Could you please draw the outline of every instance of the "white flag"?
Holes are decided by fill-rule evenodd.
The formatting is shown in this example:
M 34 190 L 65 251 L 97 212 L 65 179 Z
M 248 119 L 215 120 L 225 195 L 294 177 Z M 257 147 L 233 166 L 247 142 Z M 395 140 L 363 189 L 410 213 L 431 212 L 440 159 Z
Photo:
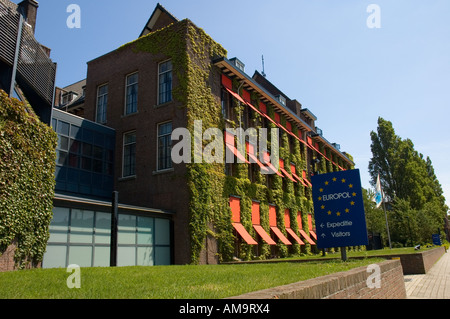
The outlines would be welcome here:
M 380 206 L 383 200 L 383 196 L 380 182 L 379 173 L 377 177 L 376 187 L 375 200 L 377 209 Z

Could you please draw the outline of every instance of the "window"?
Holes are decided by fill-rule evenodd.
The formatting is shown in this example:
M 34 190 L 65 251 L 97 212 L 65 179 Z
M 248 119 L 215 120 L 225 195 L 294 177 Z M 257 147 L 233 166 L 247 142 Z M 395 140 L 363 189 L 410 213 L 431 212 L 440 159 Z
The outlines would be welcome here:
M 106 123 L 107 102 L 108 98 L 108 85 L 106 84 L 99 87 L 98 86 L 97 95 L 97 103 L 96 118 L 96 122 L 99 123 Z
M 226 90 L 222 90 L 221 93 L 221 102 L 222 114 L 225 119 L 227 119 L 230 117 L 230 113 L 229 109 L 230 105 L 229 94 Z
M 159 95 L 158 100 L 158 104 L 163 104 L 171 101 L 172 99 L 172 63 L 170 60 L 159 64 L 159 73 L 158 71 L 159 76 L 158 81 L 159 85 L 158 89 Z
M 158 141 L 157 150 L 158 148 L 157 169 L 162 170 L 172 168 L 171 151 L 171 140 L 172 126 L 172 122 L 167 122 L 158 125 Z
M 111 213 L 103 212 L 65 208 L 61 207 L 54 207 L 52 220 L 49 227 L 50 235 L 42 266 L 44 268 L 55 268 L 66 267 L 70 264 L 76 264 L 82 267 L 108 267 L 110 262 Z M 118 266 L 153 265 L 171 265 L 171 222 L 167 219 L 144 216 L 128 215 L 120 213 L 118 217 L 118 245 L 117 260 Z
M 125 115 L 131 114 L 137 112 L 138 87 L 138 72 L 131 74 L 126 77 L 126 96 Z
M 124 134 L 123 159 L 123 177 L 126 177 L 135 175 L 136 161 L 136 132 L 132 132 Z

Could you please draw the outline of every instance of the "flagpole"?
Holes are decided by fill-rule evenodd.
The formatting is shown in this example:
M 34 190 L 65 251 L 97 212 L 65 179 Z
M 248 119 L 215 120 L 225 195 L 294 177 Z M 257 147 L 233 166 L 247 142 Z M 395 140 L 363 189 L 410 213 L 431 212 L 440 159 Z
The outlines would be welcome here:
M 376 193 L 375 197 L 376 197 L 377 208 L 378 208 L 382 202 L 383 206 L 385 217 L 386 226 L 389 244 L 389 248 L 392 249 L 390 234 L 389 229 L 387 214 L 385 204 L 385 198 L 384 193 L 381 188 L 380 177 L 378 173 L 376 184 Z M 378 201 L 378 200 L 381 196 L 381 203 L 379 202 Z
M 385 209 L 384 195 L 382 200 L 383 204 L 383 207 L 385 215 L 386 226 L 388 238 L 389 244 L 389 248 L 392 249 L 391 240 L 390 235 L 388 222 L 386 208 Z

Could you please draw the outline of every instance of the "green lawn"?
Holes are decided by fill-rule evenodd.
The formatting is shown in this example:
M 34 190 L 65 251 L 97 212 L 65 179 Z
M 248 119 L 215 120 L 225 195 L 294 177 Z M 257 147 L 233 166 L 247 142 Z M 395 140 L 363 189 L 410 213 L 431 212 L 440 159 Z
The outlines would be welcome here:
M 65 269 L 39 269 L 0 273 L 0 298 L 5 299 L 19 298 L 24 299 L 55 299 L 59 298 L 70 299 L 112 299 L 116 298 L 125 299 L 218 299 L 238 295 L 249 292 L 291 283 L 371 264 L 383 260 L 368 258 L 361 260 L 351 260 L 344 262 L 337 260 L 324 260 L 319 262 L 293 263 L 286 262 L 280 263 L 228 265 L 202 265 L 135 267 L 97 268 L 81 268 L 81 288 L 68 289 L 66 281 L 71 274 Z
M 349 251 L 347 254 L 348 257 L 365 257 L 374 256 L 387 255 L 408 254 L 419 253 L 428 250 L 436 248 L 436 246 L 431 247 L 427 248 L 423 246 L 419 250 L 415 250 L 414 247 L 394 248 L 391 249 L 387 248 L 377 250 L 361 251 Z M 340 253 L 335 253 L 333 254 L 327 254 L 328 257 L 340 257 Z

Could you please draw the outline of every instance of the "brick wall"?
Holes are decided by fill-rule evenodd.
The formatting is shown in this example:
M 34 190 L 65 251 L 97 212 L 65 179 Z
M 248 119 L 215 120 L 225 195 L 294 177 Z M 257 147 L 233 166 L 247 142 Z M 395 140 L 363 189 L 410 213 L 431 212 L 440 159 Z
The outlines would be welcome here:
M 10 245 L 8 246 L 6 250 L 2 252 L 0 250 L 0 272 L 11 271 L 17 270 L 14 259 L 14 256 L 17 245 L 16 241 L 15 241 Z M 41 262 L 36 263 L 38 264 L 34 263 L 23 264 L 22 267 L 25 269 L 40 268 L 41 266 Z
M 367 267 L 360 267 L 349 271 L 337 273 L 308 280 L 282 286 L 245 294 L 230 298 L 231 299 L 405 299 L 406 295 L 402 267 L 399 260 L 389 260 L 377 264 L 380 268 L 380 288 L 370 288 L 367 284 L 367 279 L 373 273 L 367 271 Z
M 445 248 L 446 247 L 442 246 L 437 248 L 411 254 L 387 255 L 380 255 L 379 257 L 390 259 L 400 259 L 403 269 L 403 274 L 426 274 L 428 271 L 445 252 Z
M 9 271 L 11 271 L 15 269 L 14 257 L 14 253 L 16 248 L 16 244 L 10 244 L 4 252 L 0 252 L 3 254 L 0 257 L 0 272 Z

